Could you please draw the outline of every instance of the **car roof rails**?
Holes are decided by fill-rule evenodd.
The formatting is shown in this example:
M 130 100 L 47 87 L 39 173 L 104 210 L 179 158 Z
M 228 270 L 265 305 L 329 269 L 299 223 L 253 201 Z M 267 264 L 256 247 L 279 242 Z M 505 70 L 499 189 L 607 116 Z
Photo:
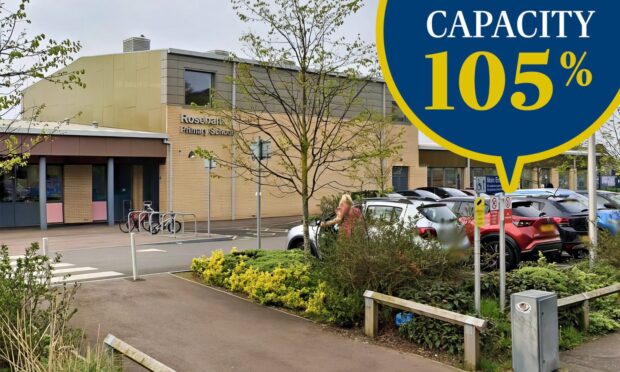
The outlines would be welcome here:
M 383 201 L 397 203 L 409 204 L 413 204 L 412 201 L 414 199 L 402 198 L 404 197 L 397 198 L 381 197 L 378 197 L 374 198 L 366 198 L 362 200 L 365 201 Z

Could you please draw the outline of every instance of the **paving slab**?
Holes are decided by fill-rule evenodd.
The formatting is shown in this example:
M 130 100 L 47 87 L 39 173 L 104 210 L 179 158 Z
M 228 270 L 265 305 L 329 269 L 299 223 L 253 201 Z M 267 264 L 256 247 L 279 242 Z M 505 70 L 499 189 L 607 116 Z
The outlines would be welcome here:
M 561 364 L 564 369 L 571 372 L 616 372 L 620 371 L 620 332 L 615 333 L 588 343 L 572 350 L 561 353 Z
M 406 353 L 340 335 L 314 322 L 271 308 L 262 306 L 217 290 L 167 274 L 146 276 L 145 281 L 135 283 L 127 280 L 84 283 L 78 294 L 77 305 L 79 310 L 72 323 L 86 330 L 90 339 L 102 338 L 111 333 L 177 371 L 397 371 L 420 371 L 437 372 L 458 371 L 454 368 L 413 354 Z

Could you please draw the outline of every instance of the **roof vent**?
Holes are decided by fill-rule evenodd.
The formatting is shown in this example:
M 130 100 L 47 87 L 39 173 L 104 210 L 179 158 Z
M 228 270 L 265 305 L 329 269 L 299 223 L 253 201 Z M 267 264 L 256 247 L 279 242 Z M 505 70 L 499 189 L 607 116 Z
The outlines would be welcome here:
M 132 37 L 123 41 L 123 53 L 146 51 L 150 50 L 150 39 L 146 38 L 144 35 L 140 35 L 140 37 Z
M 216 49 L 217 50 L 211 50 L 206 53 L 212 53 L 220 56 L 227 57 L 232 57 L 233 55 L 233 53 L 229 51 L 224 50 L 220 50 Z
M 99 123 L 97 121 L 93 121 L 92 123 L 92 127 L 94 128 L 98 128 L 99 127 Z

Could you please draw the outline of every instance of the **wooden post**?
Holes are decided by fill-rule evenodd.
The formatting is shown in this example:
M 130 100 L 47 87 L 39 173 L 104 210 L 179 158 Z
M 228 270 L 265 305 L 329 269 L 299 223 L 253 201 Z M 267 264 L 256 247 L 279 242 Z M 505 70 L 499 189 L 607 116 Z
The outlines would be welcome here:
M 477 328 L 471 325 L 466 324 L 464 327 L 464 352 L 465 370 L 476 371 L 479 361 L 479 345 L 480 337 L 479 332 Z
M 589 329 L 590 318 L 589 320 L 590 307 L 589 300 L 585 300 L 582 304 L 581 325 L 582 331 L 587 332 Z
M 377 337 L 378 331 L 378 320 L 379 320 L 378 316 L 379 314 L 378 303 L 371 298 L 365 298 L 365 333 L 368 337 L 373 338 Z

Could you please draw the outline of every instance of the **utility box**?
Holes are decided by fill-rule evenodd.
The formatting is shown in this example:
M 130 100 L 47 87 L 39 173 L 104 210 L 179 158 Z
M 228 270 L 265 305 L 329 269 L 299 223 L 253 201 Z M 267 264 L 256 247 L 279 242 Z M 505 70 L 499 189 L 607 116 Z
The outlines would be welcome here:
M 524 291 L 511 296 L 512 351 L 513 368 L 514 372 L 550 372 L 559 369 L 559 338 L 557 296 L 555 293 L 533 290 Z

